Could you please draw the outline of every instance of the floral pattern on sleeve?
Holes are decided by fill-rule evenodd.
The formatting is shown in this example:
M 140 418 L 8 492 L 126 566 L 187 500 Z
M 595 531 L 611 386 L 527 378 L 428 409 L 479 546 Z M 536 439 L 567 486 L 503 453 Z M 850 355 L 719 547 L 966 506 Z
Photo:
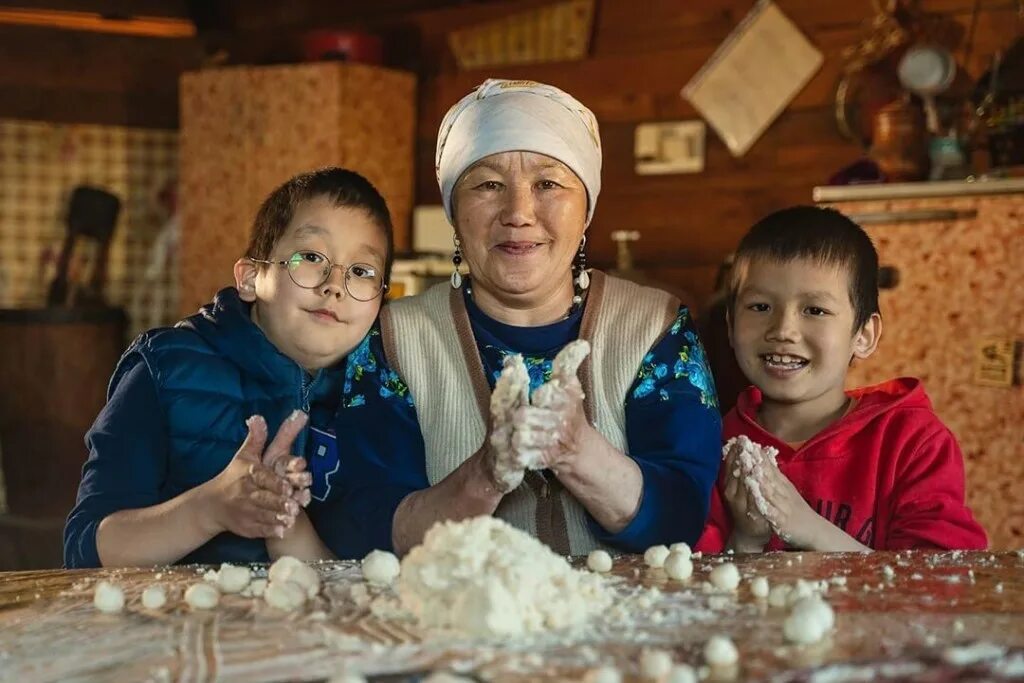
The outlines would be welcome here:
M 367 405 L 367 395 L 375 395 L 385 400 L 398 400 L 412 407 L 413 402 L 407 386 L 398 374 L 378 359 L 383 357 L 379 328 L 375 326 L 349 355 L 347 359 L 342 401 L 344 408 L 351 408 Z
M 675 320 L 664 337 L 644 356 L 631 392 L 632 399 L 639 401 L 655 394 L 659 400 L 668 401 L 674 388 L 684 388 L 691 392 L 696 391 L 703 406 L 717 410 L 718 402 L 712 374 L 703 348 L 698 338 L 687 308 L 682 305 Z M 683 387 L 678 387 L 678 382 L 686 382 Z

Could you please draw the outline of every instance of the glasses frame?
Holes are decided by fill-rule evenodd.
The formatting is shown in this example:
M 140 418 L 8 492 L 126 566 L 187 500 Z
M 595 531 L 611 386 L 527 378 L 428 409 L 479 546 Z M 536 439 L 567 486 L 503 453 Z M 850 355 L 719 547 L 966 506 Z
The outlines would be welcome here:
M 373 297 L 364 300 L 354 296 L 349 288 L 349 272 L 352 267 L 361 266 L 378 269 L 371 264 L 357 262 L 346 266 L 342 264 L 336 264 L 326 255 L 316 250 L 308 249 L 294 251 L 286 260 L 266 260 L 247 257 L 251 262 L 272 265 L 278 265 L 285 268 L 292 282 L 298 287 L 309 290 L 317 289 L 327 283 L 335 268 L 343 268 L 343 287 L 347 295 L 356 301 L 367 303 L 375 300 L 388 292 L 390 288 L 389 284 L 383 281 L 380 289 Z M 299 283 L 295 280 L 293 272 L 288 266 L 296 255 L 306 253 L 316 254 L 326 261 L 327 267 L 322 280 L 314 286 L 306 286 Z

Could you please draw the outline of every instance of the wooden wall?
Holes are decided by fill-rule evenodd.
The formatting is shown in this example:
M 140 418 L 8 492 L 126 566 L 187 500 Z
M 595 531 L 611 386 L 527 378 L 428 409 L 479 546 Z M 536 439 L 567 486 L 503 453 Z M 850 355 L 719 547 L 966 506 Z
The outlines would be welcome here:
M 734 159 L 710 129 L 705 172 L 694 175 L 639 177 L 633 173 L 632 145 L 636 123 L 693 118 L 697 115 L 678 92 L 754 4 L 754 0 L 598 0 L 590 57 L 584 61 L 459 73 L 447 48 L 446 36 L 451 30 L 558 0 L 440 0 L 385 0 L 367 5 L 296 0 L 286 3 L 221 0 L 218 5 L 227 22 L 213 37 L 240 62 L 265 63 L 297 58 L 295 38 L 305 29 L 338 25 L 375 31 L 385 38 L 388 65 L 417 72 L 421 77 L 417 151 L 417 203 L 439 202 L 433 171 L 434 138 L 440 120 L 448 106 L 486 77 L 532 78 L 564 87 L 593 109 L 600 120 L 605 148 L 604 184 L 590 242 L 592 263 L 610 265 L 614 252 L 608 233 L 617 229 L 639 229 L 644 236 L 636 246 L 638 264 L 657 276 L 691 291 L 701 301 L 709 292 L 715 267 L 753 221 L 770 210 L 810 199 L 811 188 L 860 155 L 858 147 L 840 138 L 832 121 L 832 99 L 842 66 L 841 51 L 866 35 L 865 24 L 873 14 L 872 0 L 776 0 L 778 5 L 826 55 L 822 70 L 743 159 Z M 178 123 L 178 75 L 201 64 L 210 34 L 193 39 L 154 39 L 0 25 L 0 118 L 172 127 Z M 968 72 L 980 75 L 995 50 L 1008 45 L 1019 31 L 1015 0 L 983 0 Z M 923 9 L 952 17 L 967 29 L 976 0 L 920 0 Z M 148 13 L 182 14 L 178 2 L 147 0 Z M 33 0 L 28 5 L 62 7 L 105 4 L 100 2 Z
M 703 299 L 710 293 L 716 266 L 758 216 L 790 204 L 811 202 L 811 189 L 860 155 L 859 147 L 839 136 L 832 117 L 833 96 L 843 64 L 840 52 L 866 35 L 864 24 L 873 14 L 871 0 L 776 0 L 778 5 L 826 56 L 822 70 L 744 157 L 735 160 L 709 127 L 705 172 L 693 175 L 637 176 L 633 170 L 633 128 L 640 122 L 695 118 L 695 111 L 678 93 L 753 5 L 752 0 L 599 0 L 590 57 L 586 61 L 459 73 L 443 48 L 443 34 L 453 28 L 538 2 L 502 3 L 416 15 L 429 72 L 421 86 L 417 199 L 422 202 L 440 201 L 433 172 L 434 136 L 445 109 L 486 77 L 529 78 L 561 86 L 593 109 L 599 120 L 604 146 L 603 186 L 588 246 L 594 263 L 610 263 L 615 255 L 609 232 L 619 229 L 640 229 L 642 238 L 635 248 L 638 265 Z M 1018 29 L 1015 3 L 986 0 L 982 5 L 969 72 L 983 73 L 994 50 L 1009 45 Z M 967 28 L 975 0 L 924 0 L 923 9 L 948 15 Z

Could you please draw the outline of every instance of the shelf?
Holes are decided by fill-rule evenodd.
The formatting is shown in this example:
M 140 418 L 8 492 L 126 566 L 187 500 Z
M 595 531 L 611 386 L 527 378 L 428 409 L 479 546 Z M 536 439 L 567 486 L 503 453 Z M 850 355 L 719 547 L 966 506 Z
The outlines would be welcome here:
M 957 197 L 962 196 L 1024 193 L 1024 178 L 1009 178 L 1005 179 L 985 179 L 969 181 L 946 181 L 836 186 L 816 186 L 813 191 L 813 201 L 821 203 L 853 201 L 903 199 L 936 197 Z

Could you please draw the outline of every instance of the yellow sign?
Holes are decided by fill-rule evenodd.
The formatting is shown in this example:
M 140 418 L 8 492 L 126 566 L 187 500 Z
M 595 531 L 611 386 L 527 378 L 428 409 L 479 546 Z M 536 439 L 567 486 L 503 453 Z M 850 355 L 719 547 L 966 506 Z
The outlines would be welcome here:
M 1008 339 L 985 339 L 977 342 L 975 347 L 973 380 L 976 385 L 1003 387 L 1010 387 L 1014 384 L 1015 354 L 1016 349 L 1014 342 Z

